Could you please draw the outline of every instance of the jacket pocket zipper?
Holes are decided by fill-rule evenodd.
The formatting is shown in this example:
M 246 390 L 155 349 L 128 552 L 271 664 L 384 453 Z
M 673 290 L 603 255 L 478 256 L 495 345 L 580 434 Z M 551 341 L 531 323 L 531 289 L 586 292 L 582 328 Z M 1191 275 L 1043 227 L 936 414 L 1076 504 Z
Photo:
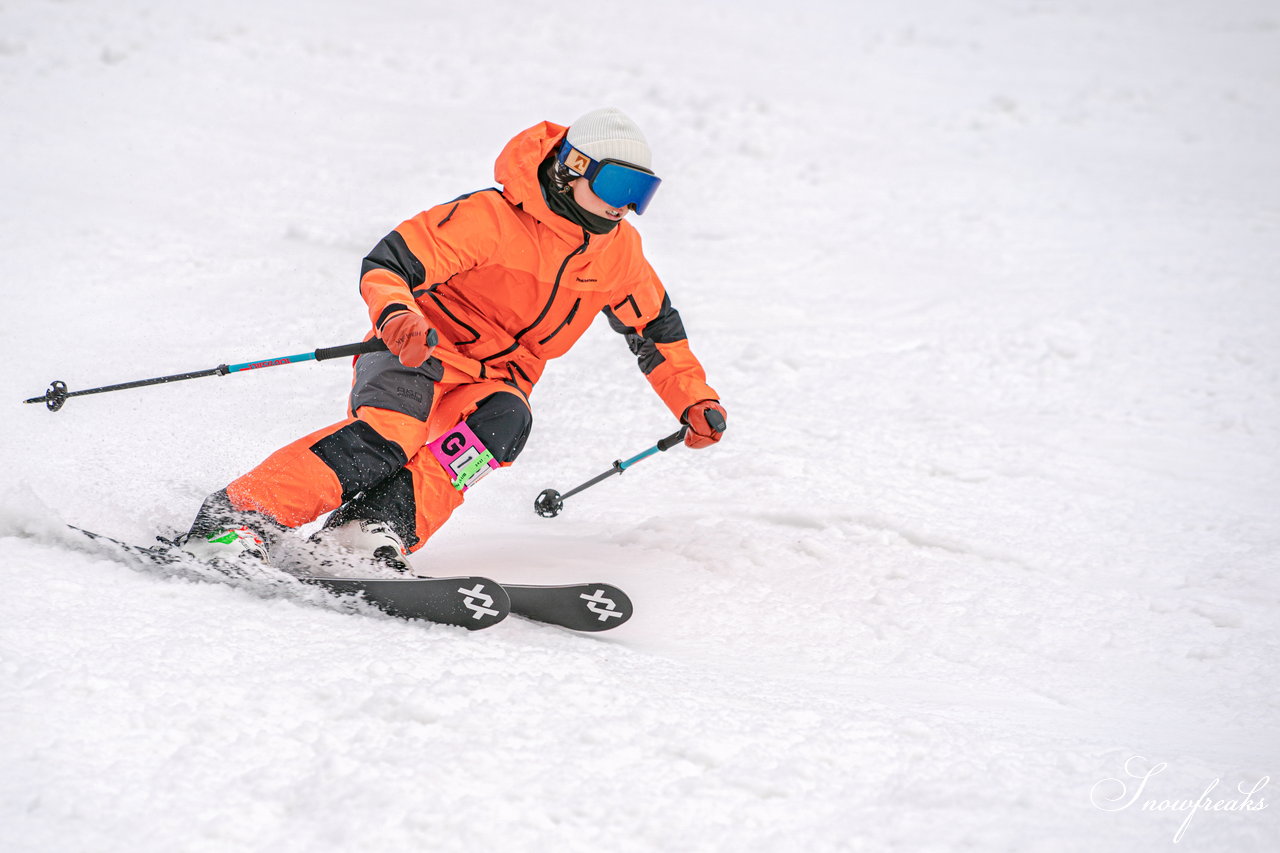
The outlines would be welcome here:
M 579 296 L 574 302 L 569 313 L 556 329 L 545 338 L 538 342 L 539 345 L 544 345 L 550 341 L 572 322 L 580 306 L 582 300 Z

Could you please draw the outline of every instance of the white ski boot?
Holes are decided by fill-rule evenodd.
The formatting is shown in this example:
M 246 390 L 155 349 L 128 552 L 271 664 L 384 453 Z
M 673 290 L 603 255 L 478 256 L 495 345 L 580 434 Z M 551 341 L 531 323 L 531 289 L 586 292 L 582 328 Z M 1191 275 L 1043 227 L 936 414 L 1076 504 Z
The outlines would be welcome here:
M 409 573 L 411 568 L 405 557 L 407 553 L 403 542 L 386 522 L 368 519 L 356 519 L 334 527 L 323 528 L 312 536 L 312 540 L 328 546 L 334 546 L 359 558 L 371 562 L 376 566 L 384 566 L 400 573 Z
M 204 562 L 219 562 L 234 563 L 241 560 L 253 560 L 269 565 L 270 561 L 265 541 L 258 533 L 246 526 L 238 526 L 218 529 L 206 534 L 189 535 L 178 541 L 178 548 Z

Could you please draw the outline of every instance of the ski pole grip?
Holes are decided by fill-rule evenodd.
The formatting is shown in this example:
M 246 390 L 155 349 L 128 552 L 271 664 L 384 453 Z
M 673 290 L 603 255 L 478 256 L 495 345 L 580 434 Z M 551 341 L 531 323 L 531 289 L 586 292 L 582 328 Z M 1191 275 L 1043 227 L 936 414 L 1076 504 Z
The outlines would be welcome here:
M 659 451 L 665 451 L 682 442 L 689 426 L 684 424 L 679 431 L 659 441 L 656 446 Z M 724 432 L 727 425 L 723 417 L 716 410 L 707 410 L 705 414 L 709 426 L 717 432 Z
M 374 338 L 367 341 L 357 343 L 318 349 L 314 351 L 314 357 L 318 361 L 345 357 L 382 350 L 386 350 L 385 342 L 378 338 Z
M 387 350 L 388 348 L 383 340 L 375 337 L 369 340 L 357 343 L 326 348 L 317 349 L 314 353 L 315 360 L 319 361 Z M 438 334 L 435 329 L 430 329 L 427 335 L 426 343 L 430 348 L 438 345 Z
M 683 425 L 679 431 L 658 441 L 657 446 L 659 451 L 665 451 L 682 442 L 688 427 Z

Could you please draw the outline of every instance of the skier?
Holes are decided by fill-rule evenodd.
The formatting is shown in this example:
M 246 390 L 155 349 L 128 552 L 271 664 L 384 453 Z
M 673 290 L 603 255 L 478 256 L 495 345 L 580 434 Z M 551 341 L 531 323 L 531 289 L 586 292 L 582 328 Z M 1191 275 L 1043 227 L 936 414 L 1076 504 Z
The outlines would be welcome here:
M 567 127 L 542 121 L 509 141 L 495 163 L 496 188 L 471 193 L 417 214 L 390 233 L 364 258 L 359 288 L 376 335 L 388 348 L 357 357 L 346 418 L 288 444 L 205 501 L 180 547 L 203 560 L 269 559 L 269 549 L 285 528 L 295 528 L 332 512 L 316 538 L 404 570 L 404 556 L 420 548 L 462 502 L 464 492 L 493 469 L 512 465 L 526 442 L 532 421 L 528 397 L 548 361 L 566 353 L 600 311 L 626 340 L 655 391 L 677 419 L 688 426 L 684 442 L 691 448 L 706 448 L 722 437 L 708 422 L 707 412 L 725 413 L 688 344 L 681 318 L 642 252 L 639 233 L 625 220 L 630 210 L 643 215 L 661 182 L 652 170 L 650 148 L 635 122 L 614 107 L 590 111 Z

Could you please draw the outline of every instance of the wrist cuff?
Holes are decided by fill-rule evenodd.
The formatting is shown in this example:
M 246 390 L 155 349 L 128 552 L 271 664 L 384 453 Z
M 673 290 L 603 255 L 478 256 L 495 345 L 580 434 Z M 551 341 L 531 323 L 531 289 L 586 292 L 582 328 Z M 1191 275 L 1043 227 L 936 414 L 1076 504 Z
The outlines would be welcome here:
M 392 303 L 385 307 L 379 316 L 375 324 L 376 328 L 380 331 L 385 323 L 393 317 L 412 310 L 408 306 L 400 303 Z

